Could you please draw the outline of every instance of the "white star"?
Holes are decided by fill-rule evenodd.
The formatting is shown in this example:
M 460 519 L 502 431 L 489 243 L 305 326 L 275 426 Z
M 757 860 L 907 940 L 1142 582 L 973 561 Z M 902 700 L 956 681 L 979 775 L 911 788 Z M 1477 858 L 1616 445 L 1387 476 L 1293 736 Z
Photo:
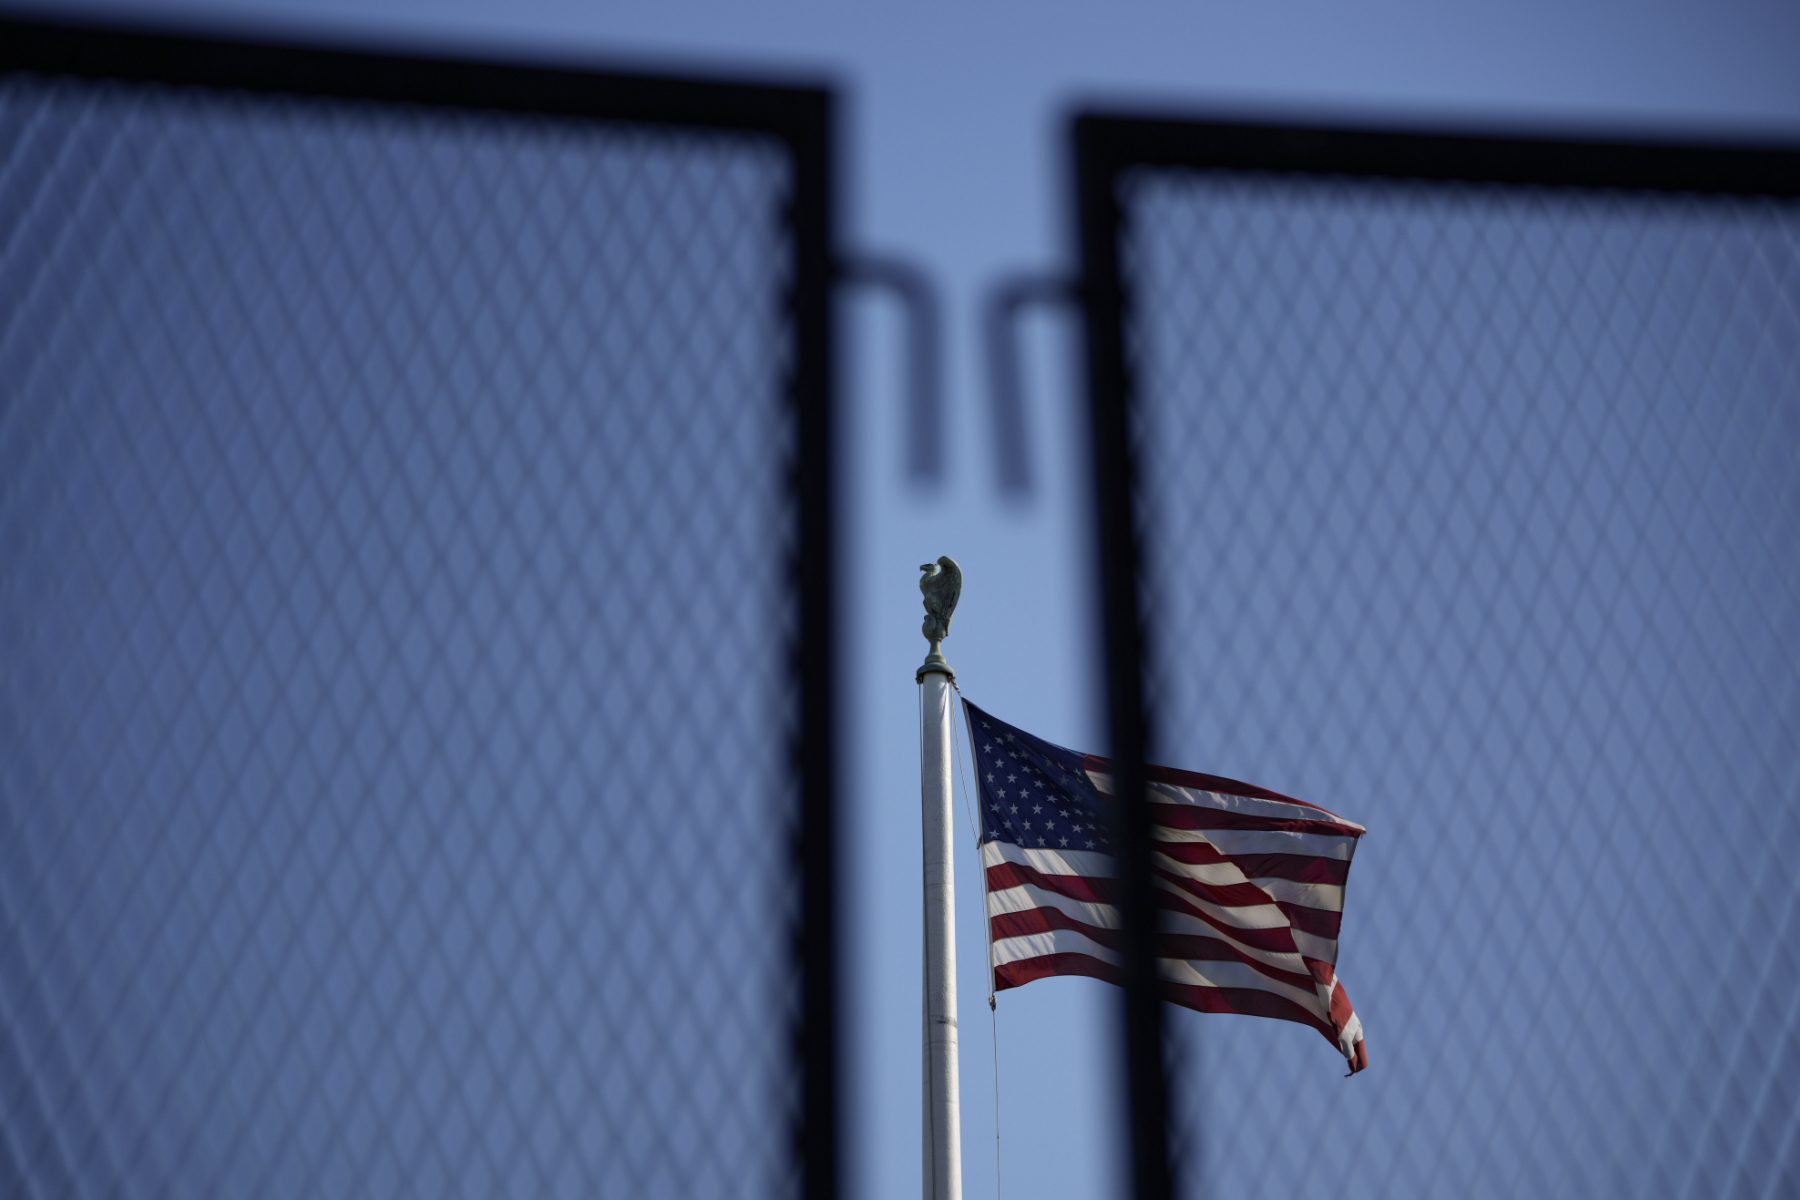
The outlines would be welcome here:
M 1059 839 L 1060 845 L 1066 847 L 1068 844 L 1069 839 L 1067 837 L 1063 837 Z
M 1033 805 L 1032 810 L 1034 814 L 1038 813 L 1042 811 L 1042 805 L 1040 804 L 1038 805 Z

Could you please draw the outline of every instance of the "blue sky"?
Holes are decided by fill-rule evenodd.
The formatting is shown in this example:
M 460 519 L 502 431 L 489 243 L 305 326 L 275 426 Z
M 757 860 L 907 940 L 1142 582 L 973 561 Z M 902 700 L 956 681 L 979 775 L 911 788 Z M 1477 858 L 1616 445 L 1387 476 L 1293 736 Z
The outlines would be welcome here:
M 1056 316 L 1029 323 L 1028 441 L 1038 487 L 1026 500 L 1002 498 L 994 485 L 977 337 L 980 297 L 1002 272 L 1066 268 L 1062 122 L 1077 99 L 1131 100 L 1202 111 L 1282 113 L 1324 120 L 1356 118 L 1800 135 L 1800 7 L 1779 3 L 1520 2 L 1480 6 L 1437 2 L 1053 4 L 762 5 L 472 0 L 242 1 L 113 6 L 115 10 L 356 40 L 828 79 L 843 89 L 842 172 L 846 247 L 903 254 L 927 268 L 946 300 L 952 445 L 946 482 L 925 488 L 904 477 L 898 327 L 880 302 L 854 298 L 846 305 L 843 593 L 847 602 L 846 856 L 852 1181 L 858 1194 L 886 1199 L 918 1194 L 918 818 L 914 668 L 923 654 L 915 565 L 945 552 L 960 559 L 967 583 L 946 654 L 971 698 L 1042 737 L 1084 749 L 1104 746 L 1097 703 L 1083 448 L 1073 388 L 1073 324 Z M 998 1016 L 1005 1188 L 1014 1195 L 1104 1195 L 1113 1173 L 1111 995 L 1091 981 L 1055 980 L 1005 995 Z M 994 1086 L 975 854 L 963 836 L 957 866 L 966 1192 L 989 1195 L 993 1184 Z M 1338 1065 L 1325 1045 L 1312 1046 L 1321 1084 L 1337 1084 Z M 1318 798 L 1356 818 L 1365 815 L 1352 797 Z M 1180 763 L 1232 774 L 1258 764 Z M 1357 979 L 1353 938 L 1346 937 L 1345 978 Z

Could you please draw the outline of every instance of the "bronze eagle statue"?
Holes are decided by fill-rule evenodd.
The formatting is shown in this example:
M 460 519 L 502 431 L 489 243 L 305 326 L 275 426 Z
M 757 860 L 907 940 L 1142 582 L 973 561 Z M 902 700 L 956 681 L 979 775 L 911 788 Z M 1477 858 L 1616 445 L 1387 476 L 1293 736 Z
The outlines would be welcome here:
M 942 556 L 934 563 L 926 563 L 919 565 L 923 574 L 919 582 L 926 614 L 922 627 L 922 634 L 935 646 L 948 636 L 952 615 L 962 588 L 962 573 L 957 563 L 948 556 Z

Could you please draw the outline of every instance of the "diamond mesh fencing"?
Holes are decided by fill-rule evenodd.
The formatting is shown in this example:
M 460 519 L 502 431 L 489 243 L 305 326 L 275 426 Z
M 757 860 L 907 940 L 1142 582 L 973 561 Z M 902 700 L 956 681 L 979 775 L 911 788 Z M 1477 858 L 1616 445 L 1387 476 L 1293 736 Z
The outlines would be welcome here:
M 794 150 L 772 135 L 16 73 L 0 85 L 0 784 L 0 1192 L 10 1196 L 714 1196 L 797 1190 L 799 834 L 796 560 L 798 556 Z
M 1347 1082 L 1333 1047 L 1295 1025 L 1168 1011 L 1173 1151 L 1191 1194 L 1286 1196 L 1320 1185 L 1347 1195 L 1795 1195 L 1800 1180 L 1800 641 L 1800 210 L 1771 198 L 1143 165 L 1117 177 L 1145 648 L 1150 760 L 1248 779 L 1329 807 L 1368 826 L 1348 889 L 1339 970 L 1367 1028 L 1373 1069 Z

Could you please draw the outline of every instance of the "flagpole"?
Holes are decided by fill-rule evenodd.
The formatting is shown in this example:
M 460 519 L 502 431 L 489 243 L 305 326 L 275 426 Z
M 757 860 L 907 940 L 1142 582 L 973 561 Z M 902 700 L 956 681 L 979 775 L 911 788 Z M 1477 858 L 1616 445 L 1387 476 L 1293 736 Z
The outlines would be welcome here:
M 915 676 L 921 690 L 921 745 L 924 905 L 924 999 L 923 1026 L 924 1105 L 923 1140 L 925 1200 L 961 1200 L 959 1075 L 953 891 L 951 697 L 954 675 L 940 648 L 961 589 L 961 570 L 946 556 L 923 565 L 920 586 L 927 614 L 922 631 L 931 648 Z

